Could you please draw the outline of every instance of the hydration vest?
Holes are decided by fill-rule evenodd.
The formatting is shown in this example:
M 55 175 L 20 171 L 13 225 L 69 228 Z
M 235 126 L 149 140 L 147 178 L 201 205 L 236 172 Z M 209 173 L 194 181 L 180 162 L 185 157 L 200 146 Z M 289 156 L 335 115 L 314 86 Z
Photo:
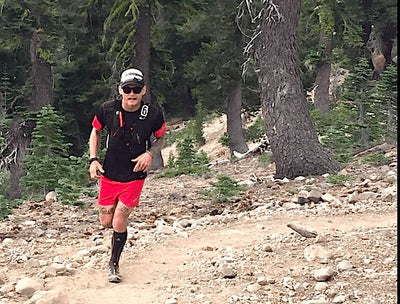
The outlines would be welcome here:
M 150 138 L 151 131 L 146 125 L 149 112 L 149 105 L 142 102 L 141 106 L 138 111 L 138 119 L 134 121 L 134 125 L 127 126 L 126 121 L 123 116 L 122 104 L 121 100 L 115 100 L 113 103 L 112 116 L 107 121 L 107 125 L 108 131 L 106 143 L 106 148 L 113 150 L 121 150 L 125 147 L 129 149 L 133 154 L 138 155 L 149 149 L 151 147 Z

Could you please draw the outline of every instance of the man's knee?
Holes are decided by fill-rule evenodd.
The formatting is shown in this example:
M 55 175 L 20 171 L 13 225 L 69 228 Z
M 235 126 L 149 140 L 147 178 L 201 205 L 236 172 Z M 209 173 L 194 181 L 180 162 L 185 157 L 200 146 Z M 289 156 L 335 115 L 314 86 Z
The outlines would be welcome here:
M 122 232 L 126 230 L 127 224 L 127 216 L 126 216 L 123 214 L 116 214 L 113 219 L 112 221 L 112 225 L 115 231 Z
M 121 232 L 125 231 L 127 226 L 128 218 L 133 209 L 133 207 L 128 207 L 121 202 L 119 202 L 114 215 L 112 225 L 115 231 Z
M 101 225 L 105 228 L 108 228 L 112 226 L 113 217 L 115 209 L 115 205 L 110 208 L 109 207 L 107 208 L 102 206 L 100 207 L 99 208 L 99 217 Z
M 132 211 L 133 211 L 134 207 L 129 207 L 124 204 L 125 203 L 119 202 L 116 208 L 115 214 L 122 217 L 128 218 Z
M 104 216 L 100 215 L 99 217 L 100 221 L 100 224 L 105 228 L 110 228 L 112 225 L 113 217 L 111 216 Z

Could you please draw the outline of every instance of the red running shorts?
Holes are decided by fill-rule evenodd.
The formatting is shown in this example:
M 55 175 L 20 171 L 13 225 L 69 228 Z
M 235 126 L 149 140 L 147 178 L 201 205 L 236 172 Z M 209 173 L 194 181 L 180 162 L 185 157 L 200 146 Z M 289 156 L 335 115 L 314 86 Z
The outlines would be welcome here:
M 126 206 L 131 208 L 135 207 L 139 205 L 139 201 L 140 195 L 142 191 L 144 183 L 144 179 L 142 180 L 136 180 L 128 182 L 122 182 L 114 181 L 103 176 L 101 176 L 100 181 L 100 187 L 98 201 L 98 205 L 102 206 L 106 206 L 113 205 L 120 201 Z

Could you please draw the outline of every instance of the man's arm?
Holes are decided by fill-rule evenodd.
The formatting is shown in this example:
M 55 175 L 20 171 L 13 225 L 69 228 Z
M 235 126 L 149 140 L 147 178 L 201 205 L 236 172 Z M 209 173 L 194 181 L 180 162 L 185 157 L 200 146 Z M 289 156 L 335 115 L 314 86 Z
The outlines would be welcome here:
M 138 162 L 137 163 L 134 168 L 134 172 L 141 171 L 147 171 L 151 164 L 152 159 L 154 154 L 160 152 L 164 145 L 165 141 L 165 137 L 164 135 L 158 138 L 154 137 L 156 139 L 150 138 L 153 140 L 151 148 L 144 153 L 140 155 L 136 158 L 131 160 L 134 162 Z
M 90 159 L 97 159 L 98 155 L 99 146 L 100 146 L 101 131 L 94 128 L 92 128 L 92 129 L 89 140 L 89 155 Z M 90 177 L 94 179 L 98 179 L 99 178 L 101 173 L 104 173 L 102 166 L 98 160 L 93 160 L 95 161 L 91 161 L 89 169 L 90 175 Z
M 100 145 L 100 140 L 101 136 L 100 135 L 101 131 L 99 131 L 94 128 L 92 128 L 92 129 L 89 140 L 89 152 L 90 158 L 95 157 L 97 157 L 98 150 Z

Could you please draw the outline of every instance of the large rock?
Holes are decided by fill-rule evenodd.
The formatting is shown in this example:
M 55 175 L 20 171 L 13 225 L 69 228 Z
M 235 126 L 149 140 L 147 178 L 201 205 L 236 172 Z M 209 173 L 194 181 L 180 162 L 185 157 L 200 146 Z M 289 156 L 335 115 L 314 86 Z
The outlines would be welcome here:
M 32 297 L 27 303 L 28 304 L 62 304 L 66 302 L 61 298 L 63 298 L 62 293 L 59 291 L 52 290 L 46 291 L 39 290 L 41 291 L 36 291 Z
M 334 255 L 323 247 L 318 245 L 310 245 L 304 249 L 304 256 L 307 261 L 310 261 L 319 260 L 324 263 Z
M 15 291 L 19 294 L 27 296 L 32 296 L 36 291 L 41 289 L 42 287 L 43 289 L 43 282 L 30 278 L 24 278 L 20 280 L 19 280 L 16 285 L 15 287 Z
M 332 278 L 335 273 L 334 269 L 331 267 L 324 267 L 326 268 L 317 269 L 314 273 L 314 277 L 316 281 L 320 282 L 324 282 L 329 280 L 332 279 Z

